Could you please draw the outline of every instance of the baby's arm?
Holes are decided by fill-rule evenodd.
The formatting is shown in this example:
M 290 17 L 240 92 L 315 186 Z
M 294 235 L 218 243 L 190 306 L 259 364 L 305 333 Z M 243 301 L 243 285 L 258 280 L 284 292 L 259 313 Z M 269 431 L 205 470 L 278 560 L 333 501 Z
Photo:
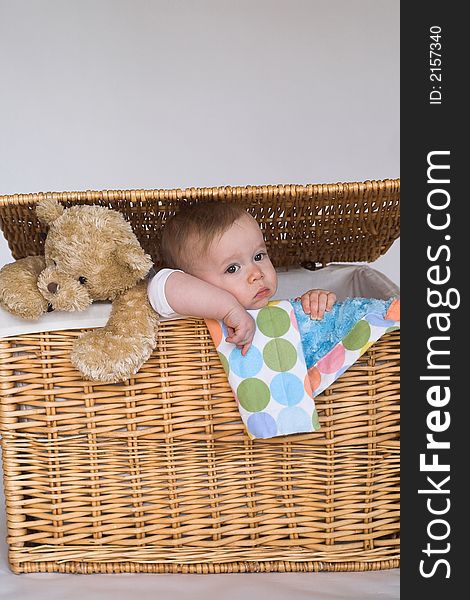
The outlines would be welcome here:
M 312 319 L 319 320 L 323 318 L 325 311 L 330 311 L 336 300 L 336 295 L 330 291 L 319 289 L 312 289 L 302 295 L 300 299 L 302 304 L 303 309 L 306 314 L 309 314 Z
M 197 317 L 214 319 L 223 321 L 227 327 L 229 335 L 225 340 L 242 349 L 242 355 L 246 354 L 251 344 L 255 330 L 255 323 L 244 307 L 237 301 L 233 295 L 226 291 L 193 276 L 176 270 L 167 279 L 165 285 L 165 295 L 168 303 L 175 312 L 181 315 L 189 315 Z

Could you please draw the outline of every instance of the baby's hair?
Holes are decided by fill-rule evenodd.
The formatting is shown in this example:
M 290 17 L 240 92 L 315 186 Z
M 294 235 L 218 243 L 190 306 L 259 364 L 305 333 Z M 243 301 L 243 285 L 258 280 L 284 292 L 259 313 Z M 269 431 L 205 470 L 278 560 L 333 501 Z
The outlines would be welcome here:
M 241 206 L 235 203 L 227 203 L 220 201 L 203 201 L 195 203 L 186 203 L 181 206 L 174 216 L 169 219 L 162 230 L 161 249 L 164 266 L 175 269 L 181 269 L 187 272 L 191 272 L 192 259 L 196 256 L 204 255 L 208 250 L 211 243 L 226 231 L 239 219 L 243 216 L 249 216 L 248 212 Z

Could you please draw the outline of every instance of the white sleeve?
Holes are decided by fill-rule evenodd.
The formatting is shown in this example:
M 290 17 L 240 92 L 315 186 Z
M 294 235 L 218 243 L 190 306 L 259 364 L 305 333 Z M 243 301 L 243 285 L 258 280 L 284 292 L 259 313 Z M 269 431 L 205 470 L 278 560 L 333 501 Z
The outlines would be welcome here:
M 167 318 L 173 318 L 181 316 L 173 311 L 167 300 L 165 292 L 165 285 L 168 278 L 173 272 L 182 272 L 184 271 L 165 268 L 157 272 L 156 275 L 149 280 L 147 291 L 149 301 L 154 310 L 162 317 Z

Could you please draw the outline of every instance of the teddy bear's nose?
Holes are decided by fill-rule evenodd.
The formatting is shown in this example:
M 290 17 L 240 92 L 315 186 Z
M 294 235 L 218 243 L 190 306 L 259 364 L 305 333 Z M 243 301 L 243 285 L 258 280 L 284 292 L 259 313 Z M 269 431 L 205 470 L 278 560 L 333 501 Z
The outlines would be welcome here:
M 59 287 L 57 283 L 53 282 L 52 282 L 47 285 L 47 288 L 49 292 L 54 294 L 57 292 L 58 288 Z

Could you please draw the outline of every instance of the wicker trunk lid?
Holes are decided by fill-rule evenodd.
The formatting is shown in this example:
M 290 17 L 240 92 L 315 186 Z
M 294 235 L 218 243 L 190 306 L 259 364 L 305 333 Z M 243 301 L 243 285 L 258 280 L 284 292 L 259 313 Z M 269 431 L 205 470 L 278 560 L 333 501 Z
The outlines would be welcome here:
M 308 263 L 326 264 L 330 262 L 371 262 L 387 251 L 399 234 L 399 213 L 400 183 L 397 178 L 388 180 L 330 184 L 197 188 L 165 190 L 116 190 L 30 194 L 24 195 L 0 196 L 0 224 L 15 259 L 43 253 L 43 239 L 46 229 L 38 221 L 33 210 L 36 203 L 44 197 L 53 197 L 68 206 L 79 203 L 100 204 L 121 211 L 131 224 L 142 246 L 153 258 L 157 267 L 161 265 L 159 246 L 161 226 L 177 208 L 179 203 L 211 199 L 217 201 L 236 202 L 245 206 L 259 222 L 265 236 L 270 256 L 276 267 L 286 267 Z

